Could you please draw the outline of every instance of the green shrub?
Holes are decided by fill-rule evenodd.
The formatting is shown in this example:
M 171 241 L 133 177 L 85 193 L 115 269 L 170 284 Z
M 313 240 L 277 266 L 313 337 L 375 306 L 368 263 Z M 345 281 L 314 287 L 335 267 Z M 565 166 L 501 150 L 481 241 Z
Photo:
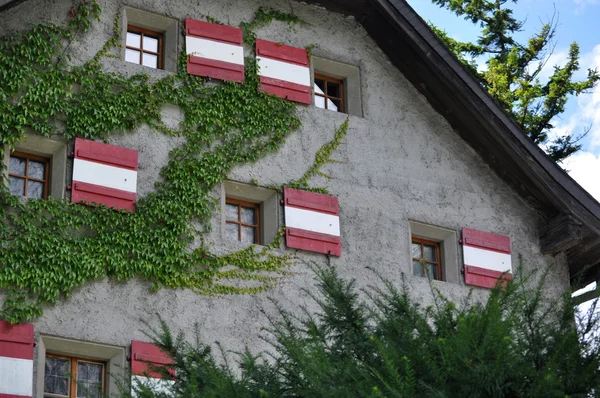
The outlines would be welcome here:
M 156 393 L 140 385 L 133 387 L 138 397 L 412 397 L 593 397 L 600 384 L 600 351 L 597 339 L 598 316 L 577 316 L 569 293 L 554 301 L 544 297 L 544 281 L 535 284 L 521 273 L 504 287 L 493 289 L 485 303 L 477 303 L 469 297 L 460 305 L 453 303 L 432 287 L 432 305 L 424 306 L 411 293 L 405 282 L 401 288 L 382 280 L 383 288 L 373 287 L 359 294 L 354 282 L 341 279 L 333 267 L 315 269 L 318 293 L 311 295 L 320 310 L 314 314 L 302 308 L 292 313 L 278 306 L 278 314 L 270 318 L 267 330 L 274 355 L 253 355 L 247 348 L 237 355 L 237 367 L 228 363 L 222 349 L 218 360 L 198 335 L 194 344 L 186 342 L 183 335 L 174 336 L 165 322 L 161 320 L 160 328 L 148 333 L 160 347 L 174 359 L 175 381 L 170 392 Z

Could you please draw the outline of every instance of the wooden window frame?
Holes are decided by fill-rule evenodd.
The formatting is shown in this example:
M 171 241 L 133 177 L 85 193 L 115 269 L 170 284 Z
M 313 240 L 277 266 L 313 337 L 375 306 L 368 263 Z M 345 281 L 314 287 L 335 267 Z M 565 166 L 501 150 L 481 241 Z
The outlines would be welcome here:
M 234 224 L 238 225 L 238 241 L 242 241 L 242 226 L 251 227 L 255 229 L 255 240 L 254 244 L 260 244 L 261 241 L 260 236 L 260 204 L 226 197 L 226 204 L 238 205 L 238 220 L 233 220 L 225 219 L 226 224 Z M 256 223 L 255 225 L 244 223 L 242 222 L 241 211 L 241 207 L 253 208 L 255 212 L 255 219 Z
M 67 359 L 70 360 L 70 375 L 69 398 L 77 398 L 77 374 L 78 368 L 77 366 L 78 362 L 86 362 L 100 364 L 103 366 L 102 378 L 103 376 L 102 385 L 102 395 L 106 394 L 107 388 L 107 363 L 104 361 L 93 360 L 85 358 L 79 357 L 74 357 L 56 354 L 48 353 L 46 357 Z M 51 393 L 47 393 L 43 390 L 43 396 L 61 398 L 65 398 L 66 396 Z M 45 379 L 45 373 L 44 376 Z
M 340 102 L 340 106 L 337 111 L 342 113 L 346 113 L 345 107 L 344 84 L 344 80 L 318 73 L 314 73 L 314 77 L 313 83 L 316 87 L 316 83 L 314 80 L 319 79 L 325 81 L 324 88 L 324 94 L 317 93 L 315 89 L 314 96 L 324 98 L 325 107 L 324 109 L 328 110 L 328 99 L 336 100 Z M 340 87 L 340 97 L 330 96 L 327 92 L 327 82 L 338 84 Z
M 421 244 L 421 258 L 416 258 L 412 257 L 412 246 L 411 249 L 411 256 L 413 261 L 417 261 L 421 263 L 421 264 L 425 263 L 429 264 L 436 265 L 438 269 L 438 276 L 437 280 L 443 281 L 443 266 L 441 256 L 441 246 L 440 242 L 433 241 L 421 238 L 413 237 L 412 236 L 411 243 Z M 434 246 L 436 254 L 437 262 L 428 261 L 424 259 L 424 245 Z M 427 274 L 426 272 L 423 273 Z
M 48 194 L 50 182 L 49 180 L 50 174 L 50 159 L 45 157 L 31 154 L 24 152 L 14 151 L 10 153 L 10 157 L 23 158 L 26 160 L 25 169 L 25 175 L 14 174 L 9 172 L 8 174 L 10 177 L 19 178 L 25 180 L 24 188 L 23 197 L 27 198 L 28 180 L 44 183 L 43 195 L 42 199 L 48 199 Z M 28 173 L 29 171 L 29 160 L 31 160 L 45 164 L 44 180 L 29 177 Z M 10 159 L 9 162 L 10 165 Z
M 133 25 L 127 25 L 127 34 L 129 32 L 141 35 L 140 40 L 140 48 L 135 47 L 127 45 L 127 36 L 125 39 L 125 45 L 126 49 L 134 50 L 140 52 L 140 58 L 138 64 L 144 66 L 142 62 L 144 53 L 156 55 L 158 59 L 157 69 L 163 69 L 164 45 L 164 40 L 163 33 L 143 28 Z M 144 44 L 144 35 L 148 35 L 150 37 L 158 40 L 158 52 L 149 51 L 143 48 Z

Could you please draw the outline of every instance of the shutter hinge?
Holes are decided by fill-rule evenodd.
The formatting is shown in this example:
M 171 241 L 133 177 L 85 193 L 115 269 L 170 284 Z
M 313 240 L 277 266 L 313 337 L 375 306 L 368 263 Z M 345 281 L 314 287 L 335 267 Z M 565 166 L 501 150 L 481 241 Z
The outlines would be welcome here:
M 464 244 L 463 239 L 459 239 L 458 243 L 461 245 L 463 245 Z
M 72 185 L 67 185 L 65 189 L 69 191 L 72 190 Z
M 460 271 L 462 275 L 463 274 L 465 273 L 465 269 L 463 266 Z

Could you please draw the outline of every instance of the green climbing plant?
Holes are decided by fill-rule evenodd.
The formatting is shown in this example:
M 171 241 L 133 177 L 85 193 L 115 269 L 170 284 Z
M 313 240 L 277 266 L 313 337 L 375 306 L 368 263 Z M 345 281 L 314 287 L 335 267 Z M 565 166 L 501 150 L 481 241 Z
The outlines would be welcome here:
M 266 26 L 275 21 L 279 21 L 287 23 L 290 28 L 293 28 L 296 24 L 306 25 L 308 24 L 293 13 L 287 13 L 276 10 L 270 7 L 264 7 L 260 6 L 256 11 L 253 19 L 248 22 L 242 22 L 240 25 L 243 31 L 243 39 L 246 44 L 254 46 L 256 42 L 256 30 Z
M 315 160 L 311 166 L 300 179 L 292 181 L 286 185 L 288 187 L 327 194 L 328 192 L 325 187 L 321 187 L 313 188 L 309 186 L 309 180 L 318 175 L 326 178 L 327 179 L 332 179 L 329 175 L 320 170 L 326 163 L 339 163 L 339 161 L 331 158 L 332 154 L 339 146 L 342 140 L 348 134 L 349 119 L 346 119 L 335 132 L 333 139 L 322 146 L 315 155 Z
M 155 81 L 144 73 L 128 77 L 103 71 L 102 59 L 115 56 L 120 46 L 120 15 L 115 19 L 114 34 L 92 59 L 80 65 L 70 64 L 68 55 L 71 44 L 88 31 L 101 12 L 96 0 L 84 0 L 71 11 L 69 22 L 61 26 L 44 24 L 0 38 L 0 156 L 4 146 L 14 147 L 26 132 L 69 139 L 76 137 L 103 139 L 112 134 L 133 131 L 145 123 L 158 133 L 185 138 L 185 143 L 170 152 L 168 163 L 162 169 L 155 191 L 137 201 L 136 212 L 119 211 L 102 206 L 84 206 L 50 198 L 46 200 L 23 200 L 10 194 L 6 181 L 0 185 L 0 291 L 5 292 L 0 318 L 14 323 L 30 320 L 43 314 L 43 309 L 87 283 L 107 277 L 122 281 L 137 277 L 151 282 L 154 291 L 164 288 L 187 288 L 200 294 L 255 293 L 269 288 L 285 271 L 292 258 L 290 254 L 277 254 L 272 250 L 280 245 L 282 232 L 269 247 L 252 247 L 225 255 L 214 255 L 203 239 L 213 213 L 218 206 L 211 194 L 236 165 L 253 162 L 279 149 L 289 134 L 300 126 L 295 104 L 260 92 L 255 59 L 246 59 L 246 78 L 243 84 L 224 82 L 218 85 L 207 85 L 205 79 L 187 75 L 185 50 L 180 56 L 176 73 Z M 246 38 L 255 38 L 254 30 L 276 19 L 293 24 L 301 22 L 296 16 L 260 7 L 252 21 L 241 24 Z M 162 122 L 161 109 L 166 103 L 177 105 L 186 115 L 177 129 L 169 128 Z M 309 176 L 301 180 L 301 185 L 306 186 Z

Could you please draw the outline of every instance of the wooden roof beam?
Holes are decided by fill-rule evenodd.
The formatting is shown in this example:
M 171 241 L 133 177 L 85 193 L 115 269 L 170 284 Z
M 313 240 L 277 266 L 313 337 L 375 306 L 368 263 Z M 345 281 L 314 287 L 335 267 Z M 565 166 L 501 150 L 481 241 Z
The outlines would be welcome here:
M 583 237 L 582 228 L 582 223 L 571 215 L 566 214 L 562 214 L 549 221 L 547 225 L 540 230 L 540 236 L 541 252 L 545 255 L 550 255 L 554 256 L 567 250 L 575 246 L 580 243 Z

